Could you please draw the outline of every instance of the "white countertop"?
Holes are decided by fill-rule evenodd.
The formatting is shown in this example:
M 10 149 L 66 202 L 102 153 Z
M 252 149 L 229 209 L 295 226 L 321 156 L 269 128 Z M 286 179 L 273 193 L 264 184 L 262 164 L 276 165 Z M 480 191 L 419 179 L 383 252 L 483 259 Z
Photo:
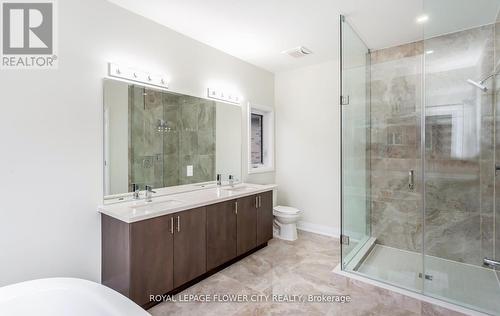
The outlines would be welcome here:
M 174 186 L 161 188 L 155 188 L 154 190 L 157 196 L 177 194 L 210 188 L 216 188 L 217 186 L 216 181 L 209 181 L 209 182 L 181 185 Z M 105 196 L 104 201 L 106 206 L 107 205 L 115 203 L 132 202 L 134 201 L 132 192 L 127 192 L 129 193 L 124 193 L 112 195 Z M 223 184 L 228 184 L 227 181 Z M 234 185 L 239 184 L 238 182 Z M 143 194 L 143 192 L 140 193 Z
M 153 202 L 147 202 L 140 200 L 99 206 L 97 211 L 127 223 L 131 223 L 160 216 L 208 205 L 265 192 L 275 189 L 277 184 L 263 185 L 243 183 L 233 186 L 235 187 L 227 186 L 212 188 L 208 188 L 194 191 L 175 194 L 158 196 L 153 196 Z

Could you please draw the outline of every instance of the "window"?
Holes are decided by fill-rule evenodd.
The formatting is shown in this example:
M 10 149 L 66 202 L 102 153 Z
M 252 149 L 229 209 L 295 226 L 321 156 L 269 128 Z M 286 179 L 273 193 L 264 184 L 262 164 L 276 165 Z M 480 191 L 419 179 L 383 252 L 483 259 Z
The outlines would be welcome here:
M 251 116 L 251 161 L 252 165 L 256 166 L 264 164 L 263 143 L 263 115 L 259 114 L 252 113 Z
M 248 161 L 249 165 L 248 170 L 248 174 L 257 173 L 270 172 L 274 171 L 274 115 L 273 110 L 271 107 L 249 104 L 248 113 Z

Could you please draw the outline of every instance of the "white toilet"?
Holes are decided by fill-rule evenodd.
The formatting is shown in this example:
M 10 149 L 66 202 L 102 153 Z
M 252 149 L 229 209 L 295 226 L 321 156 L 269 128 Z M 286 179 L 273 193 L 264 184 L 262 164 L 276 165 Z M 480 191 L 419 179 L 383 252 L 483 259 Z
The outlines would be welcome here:
M 273 210 L 273 214 L 275 217 L 274 223 L 275 229 L 274 233 L 275 237 L 279 238 L 284 240 L 293 241 L 297 239 L 297 229 L 296 224 L 300 216 L 301 211 L 292 207 L 284 206 L 275 206 Z

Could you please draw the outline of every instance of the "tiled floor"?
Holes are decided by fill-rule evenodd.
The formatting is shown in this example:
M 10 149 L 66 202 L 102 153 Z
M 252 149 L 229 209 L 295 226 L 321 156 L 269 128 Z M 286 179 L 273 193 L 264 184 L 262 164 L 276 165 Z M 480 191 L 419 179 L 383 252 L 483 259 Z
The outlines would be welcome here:
M 339 240 L 301 231 L 297 242 L 288 242 L 274 239 L 264 248 L 220 272 L 185 290 L 180 294 L 228 294 L 287 295 L 306 295 L 325 294 L 350 295 L 352 301 L 348 303 L 282 303 L 276 302 L 246 303 L 210 303 L 188 302 L 164 302 L 148 310 L 154 316 L 179 315 L 355 315 L 462 315 L 390 291 L 372 286 L 362 282 L 345 278 L 331 272 L 340 261 Z

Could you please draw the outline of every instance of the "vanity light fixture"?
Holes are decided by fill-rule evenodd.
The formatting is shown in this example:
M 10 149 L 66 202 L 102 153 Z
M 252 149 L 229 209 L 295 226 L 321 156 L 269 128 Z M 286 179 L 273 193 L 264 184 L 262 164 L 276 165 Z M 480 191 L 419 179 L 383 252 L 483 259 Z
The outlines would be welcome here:
M 168 82 L 166 76 L 153 74 L 142 71 L 113 63 L 108 63 L 108 76 L 130 81 L 132 81 L 149 85 L 163 88 L 168 90 Z
M 237 94 L 219 90 L 211 88 L 207 88 L 207 96 L 208 98 L 221 101 L 237 105 L 240 105 L 242 98 Z

